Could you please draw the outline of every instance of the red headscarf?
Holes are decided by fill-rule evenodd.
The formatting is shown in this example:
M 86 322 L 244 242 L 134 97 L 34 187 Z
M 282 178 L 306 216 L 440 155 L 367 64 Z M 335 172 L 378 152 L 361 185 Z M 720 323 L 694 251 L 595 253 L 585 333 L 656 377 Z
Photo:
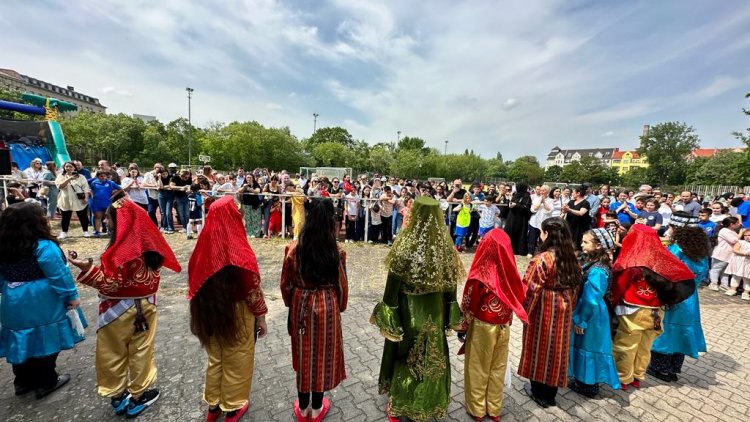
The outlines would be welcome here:
M 527 287 L 522 281 L 517 268 L 510 239 L 504 231 L 499 229 L 493 229 L 483 237 L 476 251 L 468 276 L 469 280 L 473 279 L 482 283 L 490 290 L 524 322 L 528 322 L 528 316 L 522 304 L 525 299 Z
M 684 283 L 689 282 L 692 286 L 695 276 L 685 264 L 663 246 L 656 232 L 653 228 L 641 224 L 637 224 L 632 226 L 623 241 L 623 245 L 619 256 L 613 267 L 615 282 L 612 287 L 612 303 L 617 304 L 628 288 L 632 279 L 627 270 L 633 268 L 646 268 L 657 274 L 672 283 Z M 660 286 L 654 286 L 658 291 Z
M 194 250 L 189 262 L 188 273 L 189 282 L 188 301 L 192 299 L 208 279 L 223 268 L 230 265 L 239 268 L 246 293 L 256 288 L 260 283 L 260 276 L 256 257 L 246 238 L 243 218 L 232 196 L 226 196 L 214 202 L 207 217 L 205 226 L 201 232 Z
M 102 270 L 109 277 L 113 277 L 117 274 L 118 268 L 148 252 L 155 252 L 162 256 L 164 260 L 162 265 L 176 272 L 181 272 L 181 267 L 172 250 L 160 232 L 150 219 L 146 211 L 128 199 L 121 199 L 113 205 L 116 211 L 116 225 L 115 242 L 105 250 L 101 256 Z

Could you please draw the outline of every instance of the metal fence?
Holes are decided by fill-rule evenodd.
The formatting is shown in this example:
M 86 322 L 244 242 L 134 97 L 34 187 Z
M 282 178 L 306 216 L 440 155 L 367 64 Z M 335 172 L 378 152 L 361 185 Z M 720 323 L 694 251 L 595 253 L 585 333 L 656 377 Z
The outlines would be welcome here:
M 686 185 L 681 187 L 681 190 L 696 193 L 701 196 L 715 196 L 720 195 L 726 193 L 734 193 L 743 192 L 747 194 L 750 190 L 750 186 L 744 186 L 712 185 Z

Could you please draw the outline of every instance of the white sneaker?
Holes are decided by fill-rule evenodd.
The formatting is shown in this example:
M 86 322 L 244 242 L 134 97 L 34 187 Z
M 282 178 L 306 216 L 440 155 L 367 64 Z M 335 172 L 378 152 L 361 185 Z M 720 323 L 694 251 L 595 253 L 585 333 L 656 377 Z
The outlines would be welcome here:
M 709 283 L 708 289 L 714 291 L 719 291 L 719 287 L 718 284 L 712 283 L 710 285 Z
M 741 300 L 748 301 L 750 301 L 750 292 L 746 291 L 744 291 L 741 296 Z
M 60 232 L 60 233 L 57 237 L 57 239 L 62 240 L 67 238 L 68 237 L 66 232 Z
M 87 238 L 91 237 L 91 233 L 90 235 L 89 231 L 84 231 L 83 233 L 83 237 L 86 238 Z
M 727 296 L 735 296 L 737 293 L 735 289 L 727 289 L 724 294 Z

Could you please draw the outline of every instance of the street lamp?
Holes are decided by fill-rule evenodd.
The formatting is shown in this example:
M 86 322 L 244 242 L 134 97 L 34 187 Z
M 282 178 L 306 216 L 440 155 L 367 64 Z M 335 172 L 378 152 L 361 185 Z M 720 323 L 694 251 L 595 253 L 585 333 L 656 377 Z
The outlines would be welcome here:
M 400 137 L 401 131 L 397 131 L 397 143 L 401 142 L 400 141 Z
M 186 87 L 188 98 L 188 124 L 189 122 L 188 131 L 188 166 L 192 169 L 191 165 L 192 161 L 191 162 L 192 154 L 192 135 L 191 130 L 192 132 L 191 117 L 191 100 L 194 89 L 189 87 Z
M 448 142 L 450 141 L 446 140 L 444 142 L 445 144 L 444 155 L 447 155 L 447 150 Z
M 314 120 L 314 124 L 313 135 L 315 134 L 316 130 L 317 117 L 320 115 L 317 113 L 313 113 Z

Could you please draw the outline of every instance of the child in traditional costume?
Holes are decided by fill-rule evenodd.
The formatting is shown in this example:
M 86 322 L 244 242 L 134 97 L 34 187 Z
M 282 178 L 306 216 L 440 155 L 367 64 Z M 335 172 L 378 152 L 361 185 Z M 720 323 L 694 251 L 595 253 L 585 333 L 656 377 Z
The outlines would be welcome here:
M 696 286 L 695 291 L 685 300 L 666 309 L 663 321 L 663 332 L 654 342 L 651 348 L 651 358 L 647 373 L 659 379 L 669 382 L 677 381 L 685 356 L 697 359 L 700 353 L 706 352 L 706 344 L 701 324 L 699 300 L 697 287 L 708 275 L 710 250 L 707 236 L 703 228 L 699 226 L 699 219 L 683 211 L 678 211 L 673 214 L 670 220 L 671 232 L 669 251 L 690 269 L 695 276 L 693 282 Z
M 335 237 L 335 216 L 332 201 L 324 199 L 313 199 L 309 206 L 299 241 L 294 241 L 286 247 L 281 277 L 281 291 L 285 305 L 289 307 L 288 332 L 291 337 L 293 366 L 296 373 L 296 382 L 298 397 L 294 404 L 294 412 L 298 421 L 321 422 L 332 406 L 323 392 L 332 390 L 346 378 L 343 349 L 343 340 L 340 314 L 347 307 L 348 287 L 346 273 L 346 253 L 338 247 Z
M 78 291 L 65 261 L 64 255 L 50 229 L 46 216 L 46 212 L 35 203 L 21 202 L 7 206 L 0 217 L 0 311 L 0 357 L 4 357 L 13 368 L 15 395 L 19 396 L 34 391 L 37 399 L 44 397 L 68 383 L 71 378 L 69 374 L 57 374 L 56 361 L 60 351 L 74 348 L 75 344 L 83 340 L 82 330 L 86 325 L 79 308 L 80 301 Z M 70 322 L 69 315 L 82 321 L 77 331 Z
M 689 268 L 663 246 L 656 232 L 650 227 L 640 224 L 632 226 L 624 240 L 620 254 L 613 267 L 614 281 L 611 291 L 611 300 L 618 318 L 618 324 L 613 343 L 613 354 L 621 385 L 621 389 L 627 391 L 628 387 L 640 388 L 640 382 L 644 380 L 646 371 L 651 358 L 651 348 L 654 341 L 663 331 L 664 306 L 677 304 L 692 295 L 695 290 L 694 275 Z
M 260 276 L 255 255 L 245 237 L 243 216 L 232 196 L 225 196 L 214 203 L 205 228 L 199 238 L 190 260 L 188 269 L 191 330 L 198 338 L 208 354 L 208 364 L 203 398 L 209 407 L 205 421 L 214 422 L 226 411 L 226 422 L 238 421 L 248 409 L 254 367 L 255 335 L 263 337 L 266 332 L 265 314 L 267 310 L 260 284 Z M 217 249 L 225 252 L 217 254 Z
M 445 330 L 449 328 L 460 330 L 462 321 L 456 297 L 457 282 L 464 276 L 463 266 L 454 248 L 438 202 L 428 196 L 420 196 L 413 202 L 409 226 L 400 233 L 386 259 L 388 274 L 383 300 L 376 305 L 370 320 L 386 338 L 379 376 L 379 394 L 389 393 L 387 413 L 391 421 L 403 417 L 419 422 L 445 416 L 450 401 L 451 369 Z
M 609 312 L 605 299 L 612 277 L 612 263 L 609 255 L 614 247 L 614 240 L 609 231 L 603 228 L 596 228 L 584 233 L 581 247 L 585 257 L 583 268 L 585 282 L 572 316 L 573 326 L 569 367 L 569 374 L 573 379 L 568 385 L 571 390 L 590 398 L 596 397 L 599 392 L 599 383 L 605 383 L 616 389 L 621 388 L 612 353 L 612 343 Z
M 129 417 L 136 417 L 159 398 L 159 390 L 152 387 L 156 379 L 154 344 L 157 322 L 156 294 L 160 280 L 160 268 L 164 266 L 176 272 L 181 270 L 179 263 L 163 236 L 151 221 L 146 211 L 128 199 L 120 199 L 107 208 L 107 218 L 110 223 L 111 235 L 109 245 L 101 257 L 100 266 L 92 265 L 92 259 L 84 260 L 78 259 L 75 251 L 69 251 L 70 262 L 82 270 L 76 281 L 98 289 L 100 299 L 96 349 L 97 386 L 99 395 L 109 398 L 116 414 L 125 414 Z
M 290 186 L 287 191 L 291 193 L 292 211 L 293 233 L 293 240 L 298 240 L 304 224 L 305 218 L 305 205 L 306 199 L 304 195 L 304 190 L 302 186 L 297 186 L 296 190 L 292 190 L 294 186 Z
M 538 254 L 533 257 L 525 273 L 524 283 L 528 286 L 524 306 L 528 315 L 528 323 L 523 326 L 523 346 L 518 374 L 530 380 L 524 387 L 524 391 L 539 405 L 544 408 L 557 405 L 555 399 L 559 387 L 567 387 L 572 315 L 576 302 L 578 288 L 582 282 L 581 268 L 576 258 L 572 236 L 565 221 L 558 217 L 552 217 L 542 222 L 540 236 L 542 243 Z
M 465 348 L 464 375 L 465 399 L 467 412 L 475 421 L 481 421 L 486 414 L 493 421 L 499 421 L 502 408 L 505 376 L 508 356 L 508 345 L 513 312 L 524 322 L 528 322 L 528 318 L 522 304 L 525 298 L 526 288 L 521 279 L 516 265 L 510 240 L 507 234 L 498 228 L 485 233 L 477 250 L 464 288 L 462 306 L 465 323 L 461 332 L 466 334 Z

